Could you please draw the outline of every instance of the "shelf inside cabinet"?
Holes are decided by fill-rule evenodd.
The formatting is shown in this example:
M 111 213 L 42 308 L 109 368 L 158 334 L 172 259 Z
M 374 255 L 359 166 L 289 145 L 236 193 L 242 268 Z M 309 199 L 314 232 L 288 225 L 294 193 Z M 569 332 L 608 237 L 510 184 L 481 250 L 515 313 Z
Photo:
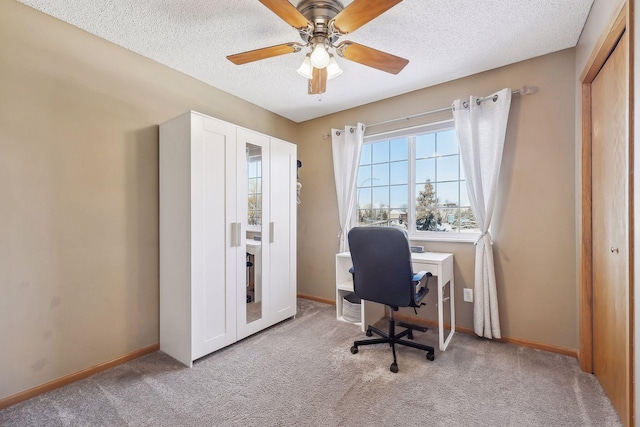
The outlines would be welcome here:
M 346 291 L 353 292 L 354 290 L 353 282 L 349 281 L 348 282 L 344 282 L 337 284 L 337 289 L 340 290 Z

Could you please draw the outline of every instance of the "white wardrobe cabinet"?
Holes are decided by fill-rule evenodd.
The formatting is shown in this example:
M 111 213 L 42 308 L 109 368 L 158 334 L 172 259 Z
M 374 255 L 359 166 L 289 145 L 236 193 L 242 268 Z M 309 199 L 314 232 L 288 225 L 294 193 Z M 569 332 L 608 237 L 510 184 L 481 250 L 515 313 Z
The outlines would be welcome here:
M 295 195 L 296 173 L 296 146 L 195 112 L 188 112 L 160 126 L 160 349 L 188 366 L 201 357 L 296 314 L 295 248 L 296 212 Z

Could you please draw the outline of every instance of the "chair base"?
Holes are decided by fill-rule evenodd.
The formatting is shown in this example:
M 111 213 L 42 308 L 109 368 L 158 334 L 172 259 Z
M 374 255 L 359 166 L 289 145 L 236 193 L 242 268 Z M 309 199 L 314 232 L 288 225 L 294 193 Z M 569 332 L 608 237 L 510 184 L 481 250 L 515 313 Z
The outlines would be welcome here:
M 400 322 L 399 326 L 407 329 L 395 335 L 395 322 L 392 309 L 389 321 L 389 332 L 388 334 L 375 327 L 369 325 L 365 335 L 372 336 L 372 332 L 381 337 L 375 339 L 354 341 L 354 343 L 350 350 L 352 354 L 357 354 L 359 346 L 387 343 L 392 348 L 393 356 L 393 362 L 390 367 L 390 371 L 394 373 L 398 372 L 397 358 L 396 356 L 395 345 L 399 344 L 425 351 L 427 352 L 426 359 L 432 361 L 435 359 L 434 347 L 429 346 L 402 339 L 406 336 L 408 339 L 413 340 L 413 330 L 426 332 L 427 328 L 415 325 L 408 324 Z

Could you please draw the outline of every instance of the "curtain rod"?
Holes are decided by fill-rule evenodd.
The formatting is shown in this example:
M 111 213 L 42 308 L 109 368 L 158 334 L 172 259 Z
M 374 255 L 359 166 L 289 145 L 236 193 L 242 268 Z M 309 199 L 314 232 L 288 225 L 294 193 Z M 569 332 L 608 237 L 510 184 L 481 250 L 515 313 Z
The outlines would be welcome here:
M 418 113 L 411 115 L 375 123 L 370 125 L 366 125 L 366 129 L 377 126 L 383 125 L 400 121 L 409 120 L 414 118 L 438 113 L 447 111 L 452 109 L 452 106 L 450 106 Z M 536 88 L 532 88 L 524 85 L 521 89 L 517 89 L 512 91 L 512 95 L 529 95 L 535 93 Z M 494 99 L 494 96 L 481 97 L 478 102 L 483 102 L 490 99 Z M 323 134 L 323 139 L 328 139 L 332 135 L 329 133 Z

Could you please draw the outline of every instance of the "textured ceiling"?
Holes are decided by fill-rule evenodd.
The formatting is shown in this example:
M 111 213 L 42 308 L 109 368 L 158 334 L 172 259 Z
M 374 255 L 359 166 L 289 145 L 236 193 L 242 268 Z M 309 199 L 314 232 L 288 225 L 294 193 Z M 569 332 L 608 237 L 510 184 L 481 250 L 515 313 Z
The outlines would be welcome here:
M 327 92 L 321 95 L 307 95 L 307 80 L 296 74 L 307 50 L 238 66 L 225 59 L 227 55 L 288 42 L 301 42 L 298 33 L 257 0 L 18 0 L 23 3 L 158 62 L 294 121 L 299 122 L 556 51 L 575 46 L 594 0 L 405 0 L 351 34 L 342 37 L 339 41 L 349 40 L 409 59 L 409 64 L 396 76 L 337 57 L 344 74 L 327 82 Z M 346 7 L 352 0 L 344 0 Z

